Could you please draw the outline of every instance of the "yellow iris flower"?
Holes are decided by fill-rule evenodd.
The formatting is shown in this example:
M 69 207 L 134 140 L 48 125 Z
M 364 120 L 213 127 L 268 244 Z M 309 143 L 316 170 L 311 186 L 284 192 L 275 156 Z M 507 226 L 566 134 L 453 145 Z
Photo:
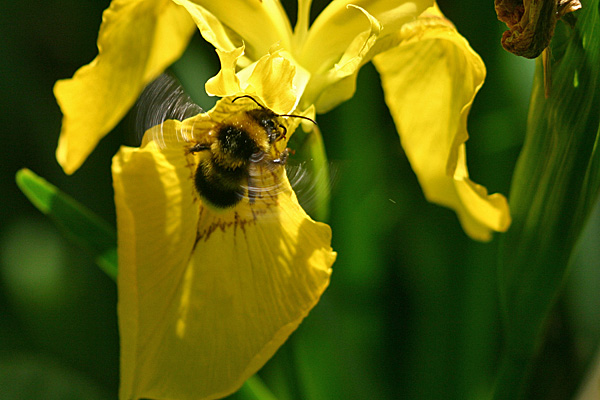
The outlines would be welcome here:
M 121 338 L 121 399 L 153 398 L 208 399 L 230 394 L 266 362 L 312 308 L 328 284 L 335 255 L 330 246 L 331 236 L 329 226 L 312 221 L 299 205 L 284 173 L 263 175 L 259 184 L 278 191 L 268 202 L 244 200 L 229 210 L 216 211 L 202 202 L 194 187 L 194 171 L 202 152 L 190 153 L 190 144 L 208 131 L 207 125 L 257 106 L 248 102 L 233 102 L 234 97 L 246 93 L 278 114 L 310 115 L 325 112 L 353 96 L 359 67 L 372 60 L 380 74 L 387 104 L 397 127 L 403 147 L 428 200 L 454 209 L 467 235 L 478 240 L 489 240 L 493 231 L 505 231 L 511 223 L 507 203 L 501 194 L 488 195 L 486 189 L 470 180 L 466 166 L 467 114 L 485 76 L 485 67 L 478 56 L 431 0 L 333 0 L 309 27 L 310 0 L 298 1 L 298 21 L 293 31 L 281 4 L 275 0 L 113 0 L 103 19 L 98 40 L 98 58 L 76 72 L 72 79 L 56 82 L 55 94 L 65 117 L 56 156 L 67 174 L 76 171 L 101 138 L 119 122 L 143 89 L 183 52 L 195 28 L 217 49 L 222 70 L 205 84 L 207 93 L 222 97 L 213 110 L 181 122 L 172 120 L 147 131 L 142 148 L 122 148 L 112 161 L 119 240 L 119 319 Z M 284 147 L 299 120 L 283 117 L 289 136 L 278 145 Z
M 428 200 L 455 210 L 466 233 L 476 240 L 490 240 L 492 231 L 505 231 L 511 223 L 506 199 L 500 194 L 488 195 L 486 189 L 470 180 L 466 166 L 465 143 L 467 139 L 466 119 L 475 95 L 484 82 L 485 68 L 482 61 L 439 10 L 432 0 L 341 0 L 331 2 L 309 27 L 310 0 L 299 0 L 298 5 L 298 21 L 293 31 L 281 3 L 275 0 L 232 0 L 225 2 L 205 0 L 114 0 L 105 12 L 98 40 L 99 55 L 93 62 L 77 71 L 72 79 L 57 82 L 54 92 L 65 116 L 56 156 L 66 173 L 72 173 L 81 165 L 100 139 L 112 129 L 131 107 L 144 87 L 182 54 L 197 24 L 204 38 L 216 47 L 223 69 L 205 85 L 208 93 L 220 96 L 233 95 L 239 88 L 247 90 L 249 77 L 260 59 L 275 51 L 295 66 L 293 93 L 288 93 L 296 101 L 274 111 L 285 112 L 314 105 L 318 113 L 326 112 L 353 95 L 358 71 L 362 65 L 372 60 L 380 73 L 386 101 L 397 126 L 402 144 Z M 254 82 L 254 91 L 267 101 L 271 94 L 260 88 L 261 82 Z M 281 79 L 272 75 L 261 79 Z

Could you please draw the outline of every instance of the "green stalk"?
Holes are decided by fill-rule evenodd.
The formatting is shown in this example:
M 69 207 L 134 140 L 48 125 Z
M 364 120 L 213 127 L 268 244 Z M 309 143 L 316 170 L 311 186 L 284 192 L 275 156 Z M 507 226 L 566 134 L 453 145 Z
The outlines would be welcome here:
M 549 97 L 545 99 L 542 63 L 538 60 L 531 102 L 525 143 L 513 179 L 510 196 L 513 224 L 501 243 L 499 274 L 505 333 L 505 347 L 494 398 L 515 400 L 525 396 L 532 363 L 544 339 L 548 314 L 552 308 L 565 280 L 572 251 L 598 197 L 600 186 L 600 153 L 598 147 L 600 139 L 600 31 L 599 0 L 582 1 L 583 9 L 575 14 L 577 21 L 572 28 L 561 22 L 552 44 L 551 74 L 552 84 Z

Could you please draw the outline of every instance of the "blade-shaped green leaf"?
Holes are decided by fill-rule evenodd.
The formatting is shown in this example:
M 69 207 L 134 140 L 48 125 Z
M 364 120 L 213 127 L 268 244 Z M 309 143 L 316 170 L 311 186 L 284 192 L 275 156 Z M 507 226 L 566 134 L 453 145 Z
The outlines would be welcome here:
M 17 185 L 33 204 L 43 213 L 49 216 L 65 234 L 70 240 L 92 252 L 96 262 L 107 275 L 116 281 L 117 269 L 116 233 L 112 227 L 88 209 L 28 169 L 23 169 L 17 172 L 16 179 Z
M 237 393 L 229 397 L 233 400 L 278 400 L 269 389 L 258 375 L 254 375 L 247 380 Z
M 519 399 L 524 395 L 529 369 L 543 338 L 547 316 L 562 286 L 572 250 L 598 197 L 600 185 L 600 153 L 598 147 L 600 134 L 600 31 L 599 0 L 582 0 L 583 9 L 572 16 L 574 27 L 561 23 L 552 44 L 552 83 L 549 98 L 545 98 L 541 59 L 538 62 L 529 114 L 526 139 L 513 179 L 510 196 L 513 224 L 501 243 L 500 286 L 506 333 L 504 360 L 495 393 L 497 399 Z

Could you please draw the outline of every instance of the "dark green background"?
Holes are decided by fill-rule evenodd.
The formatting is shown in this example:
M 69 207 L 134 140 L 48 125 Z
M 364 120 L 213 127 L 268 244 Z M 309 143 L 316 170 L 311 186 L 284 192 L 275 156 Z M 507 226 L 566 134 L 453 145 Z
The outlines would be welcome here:
M 331 284 L 321 302 L 261 374 L 280 399 L 478 399 L 489 393 L 497 368 L 501 338 L 496 271 L 497 238 L 489 244 L 474 243 L 464 235 L 454 213 L 426 202 L 404 154 L 383 99 L 377 74 L 370 64 L 360 72 L 356 96 L 330 113 L 318 118 L 328 153 L 335 166 L 331 219 L 333 246 L 338 253 Z M 122 143 L 131 143 L 136 122 L 129 115 L 98 147 L 77 173 L 65 177 L 54 156 L 62 116 L 51 92 L 55 80 L 71 77 L 75 70 L 95 58 L 97 32 L 108 1 L 72 0 L 40 2 L 28 0 L 0 2 L 0 129 L 2 149 L 0 227 L 0 399 L 115 399 L 118 386 L 118 341 L 115 284 L 98 269 L 89 255 L 69 243 L 21 194 L 13 180 L 19 168 L 30 168 L 114 224 L 110 169 L 111 157 Z M 513 170 L 523 139 L 535 62 L 507 54 L 498 43 L 505 26 L 496 19 L 492 1 L 468 0 L 459 2 L 446 0 L 439 5 L 485 61 L 489 78 L 474 103 L 469 122 L 468 160 L 471 178 L 494 192 L 508 193 Z M 600 332 L 600 250 L 596 246 L 600 225 L 599 211 L 595 212 L 574 258 L 572 273 L 551 322 L 553 332 L 537 371 L 532 398 L 569 398 L 595 349 Z M 198 36 L 174 70 L 205 110 L 212 104 L 201 96 L 203 80 L 217 72 L 216 54 Z M 315 13 L 327 2 L 315 1 Z

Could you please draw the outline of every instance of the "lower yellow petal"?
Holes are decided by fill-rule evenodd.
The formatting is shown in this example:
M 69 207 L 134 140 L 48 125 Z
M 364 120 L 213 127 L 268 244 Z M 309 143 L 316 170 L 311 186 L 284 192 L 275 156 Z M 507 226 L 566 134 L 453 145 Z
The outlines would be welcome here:
M 476 240 L 490 240 L 492 231 L 505 231 L 510 225 L 509 209 L 505 198 L 500 194 L 488 195 L 485 188 L 470 181 L 467 172 L 464 142 L 468 139 L 467 128 L 467 116 L 476 93 L 482 85 L 485 75 L 485 68 L 481 59 L 470 47 L 467 42 L 441 14 L 437 9 L 432 8 L 418 20 L 402 29 L 400 45 L 375 57 L 373 61 L 381 76 L 386 101 L 396 124 L 403 147 L 428 200 L 455 210 L 466 233 Z
M 114 128 L 134 103 L 146 84 L 154 79 L 182 54 L 196 26 L 186 11 L 170 1 L 158 0 L 140 0 L 134 1 L 114 0 L 104 13 L 98 39 L 99 54 L 91 63 L 79 69 L 71 79 L 58 81 L 53 89 L 64 116 L 56 157 L 66 173 L 70 174 L 77 170 L 102 137 Z
M 112 161 L 119 237 L 119 325 L 121 336 L 121 399 L 151 398 L 212 399 L 224 396 L 236 390 L 270 358 L 317 302 L 328 283 L 335 254 L 330 247 L 331 233 L 329 226 L 311 220 L 299 205 L 282 170 L 280 175 L 269 169 L 259 184 L 265 187 L 276 187 L 276 191 L 263 193 L 262 198 L 244 199 L 235 207 L 218 211 L 204 204 L 194 188 L 195 157 L 186 150 L 185 145 L 161 147 L 151 140 L 141 149 L 122 148 Z M 184 128 L 178 121 L 167 121 L 160 129 L 172 137 Z

